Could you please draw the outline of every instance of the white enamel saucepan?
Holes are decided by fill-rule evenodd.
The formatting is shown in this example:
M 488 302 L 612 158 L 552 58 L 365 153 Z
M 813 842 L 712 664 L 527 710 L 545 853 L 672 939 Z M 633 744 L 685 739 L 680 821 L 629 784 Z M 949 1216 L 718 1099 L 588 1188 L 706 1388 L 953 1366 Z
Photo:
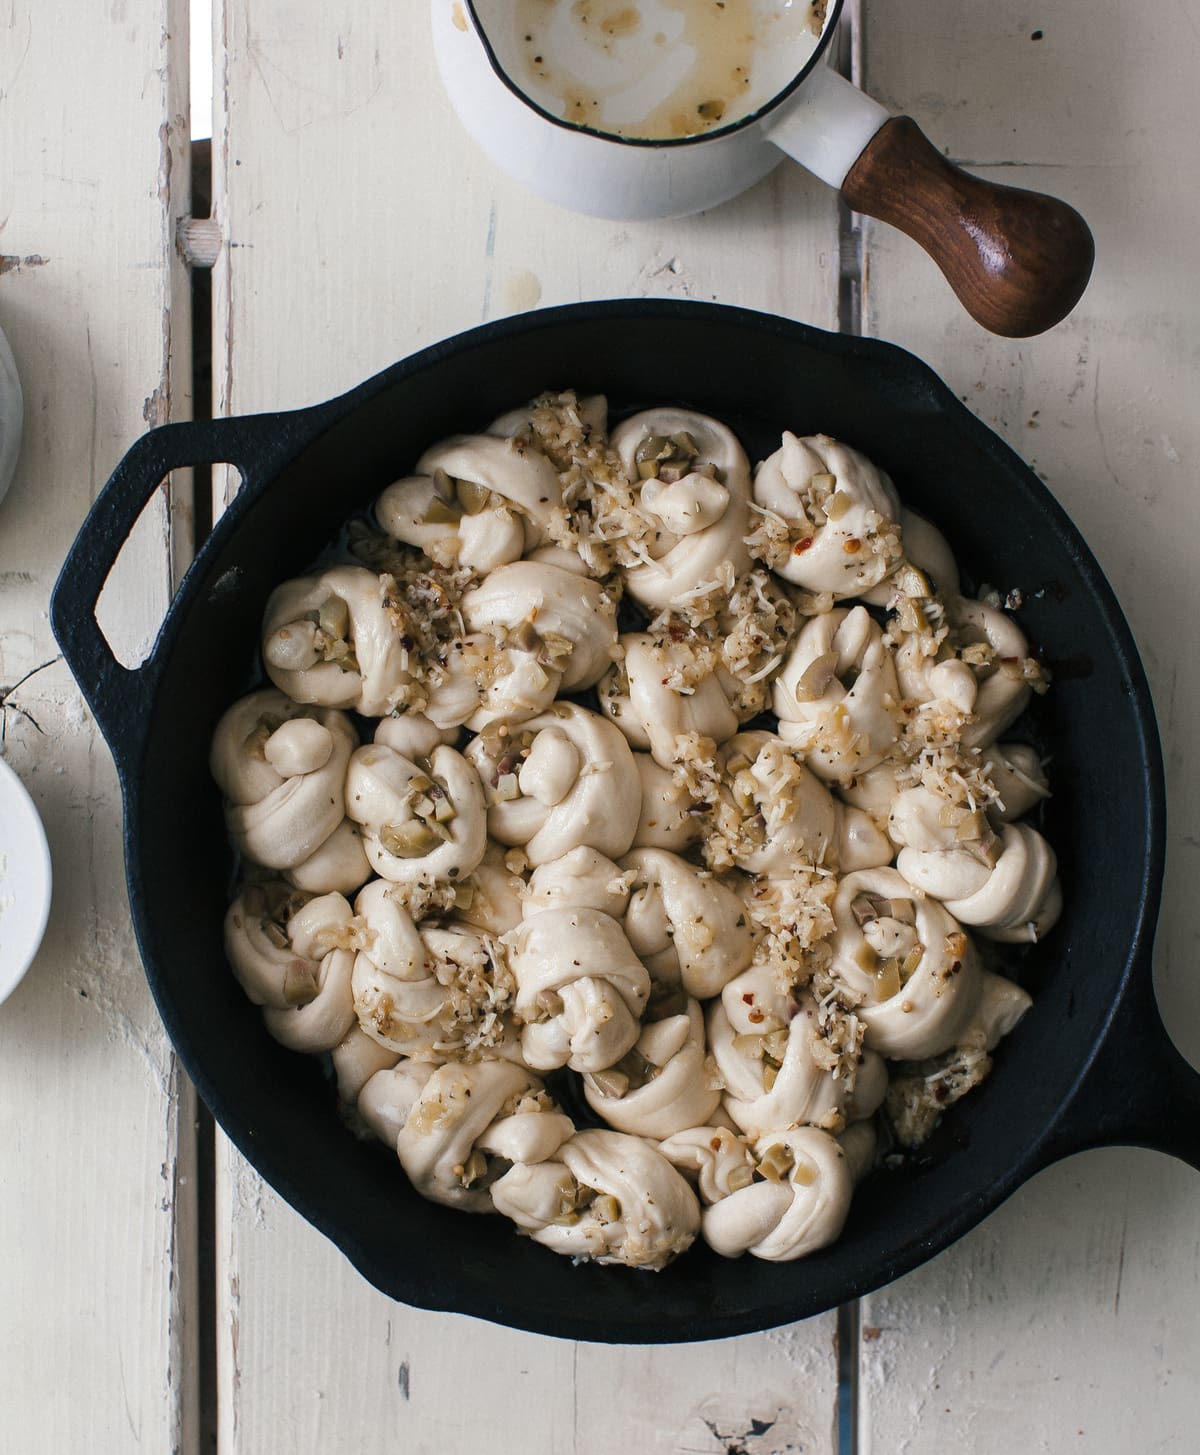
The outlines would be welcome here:
M 991 332 L 1016 338 L 1040 333 L 1066 316 L 1084 292 L 1095 256 L 1091 233 L 1079 213 L 1058 199 L 985 181 L 950 164 L 908 117 L 891 115 L 823 62 L 843 0 L 606 0 L 432 0 L 434 51 L 448 95 L 467 131 L 495 164 L 537 195 L 581 213 L 628 220 L 681 216 L 721 204 L 761 180 L 787 154 L 839 191 L 853 209 L 898 226 L 930 252 L 970 315 Z

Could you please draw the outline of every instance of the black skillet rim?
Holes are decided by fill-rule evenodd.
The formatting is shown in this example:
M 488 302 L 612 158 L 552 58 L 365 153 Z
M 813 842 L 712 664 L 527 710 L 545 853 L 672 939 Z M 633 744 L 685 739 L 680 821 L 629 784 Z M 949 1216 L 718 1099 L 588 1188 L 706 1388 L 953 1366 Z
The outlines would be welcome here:
M 433 345 L 387 368 L 342 396 L 293 414 L 249 417 L 242 427 L 266 433 L 271 469 L 235 500 L 196 559 L 170 609 L 154 651 L 155 659 L 167 654 L 203 578 L 205 564 L 237 529 L 238 522 L 287 464 L 357 406 L 426 367 L 481 345 L 560 325 L 629 317 L 671 319 L 719 318 L 743 330 L 789 338 L 831 354 L 886 364 L 952 419 L 1000 469 L 1021 472 L 1034 487 L 1040 506 L 1104 614 L 1112 646 L 1131 686 L 1130 704 L 1144 751 L 1147 831 L 1136 932 L 1115 990 L 1110 1014 L 1082 1060 L 1070 1091 L 1029 1148 L 988 1191 L 951 1211 L 935 1237 L 916 1239 L 889 1251 L 876 1265 L 839 1285 L 843 1300 L 877 1288 L 918 1265 L 968 1231 L 1052 1157 L 1055 1134 L 1100 1049 L 1132 977 L 1149 971 L 1148 958 L 1162 873 L 1165 801 L 1151 698 L 1130 629 L 1102 572 L 1061 506 L 1017 455 L 963 405 L 927 365 L 897 346 L 880 341 L 832 334 L 808 325 L 745 309 L 689 301 L 637 299 L 566 305 L 478 326 Z M 322 1216 L 288 1168 L 272 1164 L 270 1155 L 241 1124 L 238 1108 L 205 1070 L 202 1058 L 182 1052 L 191 1042 L 160 985 L 161 978 L 144 944 L 145 909 L 137 830 L 138 775 L 122 769 L 127 805 L 126 852 L 135 926 L 158 1008 L 202 1097 L 233 1140 L 280 1195 L 335 1243 L 373 1284 L 395 1298 L 423 1307 L 470 1314 L 539 1333 L 605 1342 L 664 1343 L 732 1336 L 794 1321 L 833 1306 L 828 1297 L 813 1306 L 794 1298 L 744 1314 L 706 1320 L 702 1327 L 682 1329 L 608 1320 L 602 1329 L 580 1317 L 532 1315 L 502 1299 L 463 1291 L 416 1270 L 417 1285 L 388 1275 L 348 1232 Z

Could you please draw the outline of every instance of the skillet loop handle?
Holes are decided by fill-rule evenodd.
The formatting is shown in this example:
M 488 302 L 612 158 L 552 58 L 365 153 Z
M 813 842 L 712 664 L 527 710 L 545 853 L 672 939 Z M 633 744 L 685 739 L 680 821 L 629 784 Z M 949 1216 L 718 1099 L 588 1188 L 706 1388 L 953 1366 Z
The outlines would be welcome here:
M 1094 1147 L 1114 1145 L 1142 1146 L 1167 1153 L 1200 1171 L 1200 1073 L 1178 1052 L 1162 1021 L 1153 993 L 1148 964 L 1131 980 L 1097 1052 L 1050 1138 L 1045 1163 Z
M 912 119 L 901 115 L 885 122 L 850 169 L 841 188 L 844 198 L 853 209 L 894 225 L 914 239 L 933 257 L 969 314 L 987 330 L 1005 337 L 1026 337 L 1044 332 L 1065 318 L 1082 296 L 1092 270 L 1095 252 L 1093 236 L 1083 218 L 1067 204 L 1049 196 L 987 181 L 952 164 L 930 143 Z
M 96 608 L 109 574 L 141 513 L 170 472 L 199 464 L 232 463 L 241 471 L 244 486 L 249 483 L 243 420 L 217 420 L 168 424 L 147 433 L 130 448 L 95 501 L 66 557 L 50 601 L 51 626 L 65 659 L 119 764 L 130 754 L 146 724 L 160 672 L 161 631 L 145 661 L 130 669 L 116 659 L 96 620 Z

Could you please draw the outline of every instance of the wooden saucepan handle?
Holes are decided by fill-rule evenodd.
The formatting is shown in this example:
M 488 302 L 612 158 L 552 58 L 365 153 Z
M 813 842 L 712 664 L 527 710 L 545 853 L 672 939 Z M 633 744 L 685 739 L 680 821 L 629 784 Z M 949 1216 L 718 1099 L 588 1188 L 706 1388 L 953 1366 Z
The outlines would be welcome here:
M 853 209 L 893 225 L 917 241 L 934 259 L 970 315 L 990 332 L 1009 337 L 1025 337 L 1043 332 L 1062 320 L 1080 299 L 1092 271 L 1095 250 L 1092 234 L 1081 216 L 1065 202 L 1038 193 L 986 181 L 959 168 L 942 156 L 909 117 L 901 116 L 888 119 L 863 150 L 842 183 L 842 195 Z

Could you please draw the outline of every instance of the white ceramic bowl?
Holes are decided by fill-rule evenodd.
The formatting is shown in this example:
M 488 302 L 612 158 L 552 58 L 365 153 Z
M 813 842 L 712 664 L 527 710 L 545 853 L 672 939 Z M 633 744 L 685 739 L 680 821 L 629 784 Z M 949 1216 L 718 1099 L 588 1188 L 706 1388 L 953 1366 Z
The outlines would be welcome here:
M 31 797 L 13 770 L 0 758 L 0 1004 L 15 989 L 32 962 L 42 941 L 50 910 L 52 878 L 50 854 L 42 822 Z

